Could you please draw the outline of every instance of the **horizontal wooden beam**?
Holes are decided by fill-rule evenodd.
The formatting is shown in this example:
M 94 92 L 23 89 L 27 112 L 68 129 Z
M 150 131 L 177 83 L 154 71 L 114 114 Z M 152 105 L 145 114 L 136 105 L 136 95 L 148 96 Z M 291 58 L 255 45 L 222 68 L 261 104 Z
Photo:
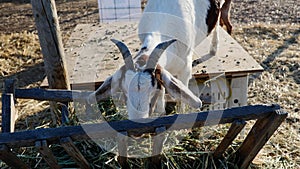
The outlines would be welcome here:
M 85 102 L 86 97 L 92 93 L 94 91 L 81 91 L 85 89 L 79 90 L 74 90 L 54 89 L 50 89 L 36 88 L 33 88 L 29 89 L 15 89 L 15 93 L 14 97 L 16 98 L 25 99 L 31 99 L 43 101 L 50 101 L 63 102 L 61 103 L 67 102 L 71 102 L 75 101 L 80 102 Z M 166 96 L 168 101 L 173 101 L 167 93 Z M 100 98 L 102 99 L 97 99 L 97 101 L 103 101 L 108 99 L 110 98 Z
M 85 91 L 68 90 L 54 89 L 47 89 L 33 88 L 31 89 L 16 89 L 15 92 L 15 97 L 17 98 L 28 99 L 43 100 L 50 101 L 65 102 L 80 101 L 84 101 L 87 96 L 93 92 Z
M 150 118 L 133 121 L 127 120 L 94 124 L 87 124 L 79 126 L 64 126 L 57 128 L 50 128 L 40 129 L 10 133 L 2 133 L 0 136 L 0 144 L 5 144 L 11 147 L 34 146 L 35 140 L 47 140 L 48 144 L 55 143 L 59 143 L 59 138 L 65 137 L 69 137 L 74 141 L 93 138 L 116 137 L 118 132 L 123 131 L 127 131 L 129 135 L 138 135 L 146 133 L 154 133 L 156 128 L 161 127 L 166 127 L 167 130 L 187 129 L 196 127 L 209 126 L 219 124 L 231 123 L 237 120 L 249 120 L 260 119 L 268 116 L 273 112 L 281 108 L 277 105 L 254 105 L 215 111 L 214 111 L 184 114 L 178 114 L 156 118 Z

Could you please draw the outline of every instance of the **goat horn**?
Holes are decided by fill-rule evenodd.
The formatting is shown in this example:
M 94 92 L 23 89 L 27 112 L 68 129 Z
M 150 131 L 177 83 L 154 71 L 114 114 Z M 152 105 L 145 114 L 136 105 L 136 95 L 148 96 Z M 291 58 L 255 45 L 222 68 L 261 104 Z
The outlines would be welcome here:
M 123 42 L 113 39 L 110 40 L 114 43 L 115 43 L 115 44 L 119 49 L 123 57 L 125 64 L 127 70 L 134 70 L 134 65 L 133 61 L 132 56 L 128 48 Z
M 175 39 L 171 39 L 173 40 L 166 41 L 161 43 L 157 45 L 150 55 L 149 58 L 149 60 L 147 62 L 146 69 L 144 70 L 150 69 L 155 70 L 157 64 L 160 57 L 167 47 L 169 46 L 177 40 Z

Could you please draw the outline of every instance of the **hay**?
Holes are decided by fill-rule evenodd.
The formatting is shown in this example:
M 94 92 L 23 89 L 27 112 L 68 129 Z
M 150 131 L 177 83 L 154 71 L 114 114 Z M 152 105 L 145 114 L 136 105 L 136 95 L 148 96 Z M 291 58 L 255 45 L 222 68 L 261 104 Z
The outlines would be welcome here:
M 2 81 L 4 76 L 5 77 L 10 76 L 25 69 L 25 68 L 41 62 L 42 62 L 42 58 L 40 52 L 39 44 L 37 35 L 32 33 L 29 33 L 25 31 L 26 32 L 1 35 L 0 36 L 0 76 Z

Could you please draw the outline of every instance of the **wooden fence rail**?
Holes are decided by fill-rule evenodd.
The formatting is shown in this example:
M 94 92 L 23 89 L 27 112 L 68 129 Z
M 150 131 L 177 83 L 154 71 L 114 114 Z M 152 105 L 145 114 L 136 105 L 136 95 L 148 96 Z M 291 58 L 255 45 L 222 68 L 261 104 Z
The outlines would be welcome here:
M 79 126 L 64 126 L 56 128 L 44 128 L 26 131 L 22 131 L 10 133 L 1 133 L 0 145 L 5 144 L 11 147 L 17 147 L 34 146 L 36 140 L 47 140 L 49 144 L 59 143 L 59 138 L 66 137 L 70 137 L 74 141 L 92 138 L 102 138 L 116 136 L 118 132 L 127 131 L 129 135 L 141 135 L 147 133 L 155 133 L 155 129 L 165 125 L 167 130 L 176 130 L 215 125 L 220 124 L 233 123 L 238 119 L 247 121 L 267 118 L 275 115 L 284 119 L 286 117 L 287 113 L 283 111 L 279 114 L 280 107 L 277 105 L 255 105 L 253 106 L 247 106 L 236 108 L 227 109 L 223 111 L 216 111 L 182 114 L 177 114 L 163 117 L 155 118 L 141 119 L 136 122 L 128 120 L 93 124 L 86 124 Z M 220 119 L 213 121 L 207 121 L 208 115 L 213 115 L 217 117 L 221 117 Z M 271 119 L 275 121 L 279 119 Z
M 15 96 L 16 98 L 27 99 L 44 100 L 48 101 L 65 102 L 81 101 L 85 101 L 86 97 L 93 92 L 85 91 L 68 90 L 54 89 L 48 89 L 34 88 L 32 89 L 16 89 L 15 92 Z
M 256 105 L 233 108 L 228 109 L 184 114 L 178 114 L 155 118 L 140 119 L 135 121 L 125 120 L 121 121 L 97 123 L 98 124 L 86 124 L 78 126 L 63 126 L 56 128 L 44 128 L 32 130 L 14 132 L 9 130 L 0 134 L 0 147 L 8 147 L 0 151 L 0 159 L 10 165 L 13 165 L 12 159 L 19 162 L 15 166 L 25 166 L 8 148 L 13 148 L 35 146 L 43 156 L 48 164 L 59 168 L 58 164 L 50 151 L 47 145 L 56 144 L 61 144 L 78 165 L 82 168 L 91 168 L 86 160 L 72 142 L 89 139 L 97 139 L 109 137 L 119 137 L 121 132 L 129 136 L 132 135 L 141 135 L 147 133 L 159 134 L 158 130 L 162 129 L 166 131 L 195 128 L 220 124 L 232 123 L 232 124 L 227 134 L 217 148 L 214 154 L 214 158 L 220 158 L 225 151 L 245 125 L 247 120 L 255 120 L 257 121 L 236 153 L 236 159 L 235 163 L 241 168 L 247 168 L 250 163 L 287 116 L 287 112 L 281 109 L 279 105 L 274 104 L 272 105 Z M 54 90 L 39 89 L 12 89 L 2 95 L 10 95 L 10 102 L 3 102 L 4 104 L 8 104 L 4 110 L 4 114 L 11 113 L 11 111 L 5 110 L 15 105 L 10 103 L 14 102 L 13 98 L 16 99 L 20 98 L 42 100 L 47 100 L 63 102 L 78 101 L 83 101 L 92 92 L 84 91 Z M 159 164 L 159 155 L 151 159 L 153 163 Z M 7 115 L 2 124 L 6 125 L 7 121 L 11 121 L 11 116 Z M 119 158 L 123 166 L 126 166 L 126 158 Z M 155 151 L 160 152 L 163 146 L 157 144 Z M 126 151 L 125 147 L 121 147 L 122 151 L 126 156 Z M 121 138 L 120 143 L 127 145 Z M 12 127 L 13 123 L 5 128 Z M 155 142 L 161 142 L 160 139 Z M 8 157 L 14 157 L 9 159 Z

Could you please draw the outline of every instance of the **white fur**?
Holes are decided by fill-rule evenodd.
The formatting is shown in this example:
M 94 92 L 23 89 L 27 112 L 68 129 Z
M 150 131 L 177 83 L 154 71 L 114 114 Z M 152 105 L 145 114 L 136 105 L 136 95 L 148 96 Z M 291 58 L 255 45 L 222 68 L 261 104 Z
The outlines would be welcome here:
M 202 42 L 207 36 L 208 27 L 206 24 L 206 18 L 210 3 L 209 0 L 149 0 L 139 24 L 139 37 L 142 43 L 142 48 L 146 47 L 150 53 L 157 44 L 163 41 L 171 39 L 176 39 L 178 40 L 174 45 L 170 46 L 160 59 L 159 64 L 164 68 L 174 75 L 187 86 L 192 74 L 192 57 L 194 48 Z M 211 53 L 215 53 L 217 49 L 218 38 L 217 31 L 214 31 L 214 41 L 212 42 Z
M 141 19 L 139 25 L 139 37 L 142 43 L 142 48 L 147 48 L 150 53 L 158 43 L 173 38 L 178 40 L 175 44 L 171 45 L 161 57 L 159 61 L 159 64 L 173 75 L 183 82 L 183 84 L 187 86 L 192 74 L 192 59 L 194 48 L 202 42 L 207 37 L 208 27 L 206 23 L 206 17 L 210 4 L 209 0 L 148 0 L 148 3 L 144 11 L 143 17 Z M 218 46 L 218 34 L 217 30 L 213 30 L 213 40 L 211 46 L 210 52 L 213 56 L 216 54 Z M 158 100 L 157 107 L 164 107 L 164 101 L 163 99 L 164 95 L 161 95 Z M 155 110 L 159 112 L 163 110 Z
M 208 27 L 206 24 L 207 13 L 210 6 L 210 0 L 149 0 L 139 24 L 139 37 L 142 43 L 140 51 L 134 61 L 135 63 L 143 55 L 150 55 L 154 48 L 161 42 L 172 39 L 178 40 L 168 47 L 161 56 L 158 63 L 162 68 L 162 77 L 164 86 L 170 95 L 196 108 L 202 107 L 202 101 L 188 89 L 188 82 L 192 74 L 192 57 L 194 48 L 202 42 L 208 36 Z M 154 79 L 149 73 L 143 71 L 145 67 L 138 66 L 139 71 L 126 70 L 125 74 L 120 68 L 113 76 L 111 81 L 112 85 L 111 90 L 112 95 L 121 87 L 127 99 L 127 108 L 129 115 L 129 119 L 147 118 L 149 114 L 151 100 L 157 91 L 158 81 Z M 164 90 L 160 90 L 158 94 L 158 98 L 155 111 L 160 113 L 164 111 Z M 218 37 L 215 29 L 214 36 L 210 53 L 215 53 L 217 50 Z M 97 91 L 101 91 L 105 88 L 100 87 Z
M 126 91 L 126 97 L 128 98 L 126 106 L 127 106 L 128 114 L 129 119 L 133 119 L 146 118 L 148 117 L 150 100 L 153 96 L 155 91 L 156 91 L 156 86 L 152 86 L 151 81 L 151 77 L 149 74 L 142 72 L 135 72 L 128 70 L 125 75 L 124 89 L 123 91 Z

